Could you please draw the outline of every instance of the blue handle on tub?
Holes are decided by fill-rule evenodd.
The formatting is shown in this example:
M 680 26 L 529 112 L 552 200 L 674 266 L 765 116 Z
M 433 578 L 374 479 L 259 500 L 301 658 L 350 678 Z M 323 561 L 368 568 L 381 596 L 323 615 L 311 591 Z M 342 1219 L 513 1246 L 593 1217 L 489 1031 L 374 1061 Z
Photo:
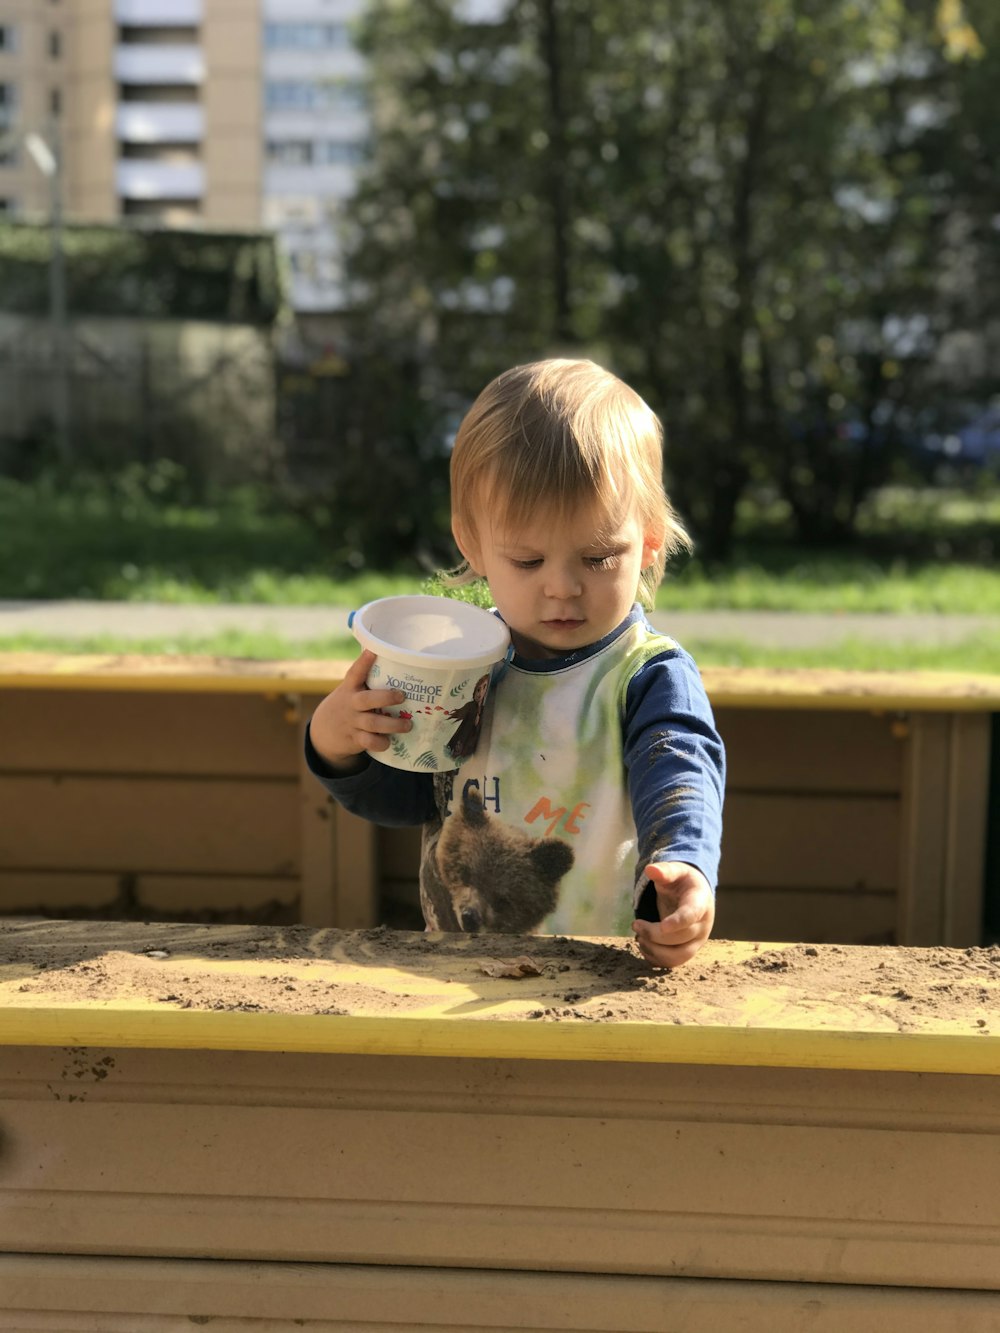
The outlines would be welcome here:
M 356 612 L 355 610 L 351 610 L 348 614 L 347 623 L 348 629 L 352 628 Z

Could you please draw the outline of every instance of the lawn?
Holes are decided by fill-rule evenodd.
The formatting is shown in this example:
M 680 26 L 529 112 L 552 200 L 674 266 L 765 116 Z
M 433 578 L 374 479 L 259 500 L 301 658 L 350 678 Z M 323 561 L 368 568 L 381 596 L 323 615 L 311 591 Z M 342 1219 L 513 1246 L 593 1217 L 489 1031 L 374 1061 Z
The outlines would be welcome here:
M 328 534 L 299 515 L 270 507 L 261 492 L 236 491 L 214 505 L 179 502 L 166 483 L 157 494 L 155 478 L 133 472 L 108 485 L 84 478 L 70 490 L 43 481 L 30 486 L 0 478 L 0 599 L 73 598 L 181 603 L 233 602 L 290 605 L 357 606 L 377 596 L 418 589 L 426 575 L 418 571 L 348 571 L 334 566 Z M 881 493 L 863 514 L 857 543 L 848 551 L 806 551 L 789 543 L 783 514 L 774 506 L 745 509 L 733 558 L 725 568 L 708 571 L 696 558 L 670 574 L 660 592 L 659 606 L 680 609 L 746 609 L 885 612 L 1000 613 L 1000 572 L 997 568 L 1000 491 L 916 491 L 899 488 Z
M 0 599 L 78 599 L 351 607 L 376 597 L 425 588 L 428 576 L 418 570 L 350 572 L 336 566 L 329 551 L 335 546 L 321 526 L 270 503 L 262 491 L 237 490 L 208 505 L 183 499 L 181 479 L 166 464 L 157 471 L 130 470 L 109 481 L 83 477 L 71 489 L 44 479 L 28 486 L 0 477 Z M 1000 573 L 996 562 L 1000 517 L 1000 490 L 981 486 L 977 491 L 890 489 L 879 494 L 862 514 L 857 540 L 849 550 L 806 550 L 792 544 L 780 506 L 760 504 L 744 509 L 734 556 L 725 567 L 708 570 L 696 557 L 668 574 L 657 599 L 660 609 L 1000 614 Z M 727 638 L 685 643 L 704 665 L 844 666 L 857 669 L 914 668 L 1000 672 L 1000 619 L 997 628 L 955 644 L 899 645 L 850 640 L 833 648 L 769 649 Z M 355 654 L 355 640 L 343 634 L 294 645 L 275 635 L 228 631 L 205 638 L 160 638 L 139 643 L 107 636 L 73 642 L 25 635 L 0 640 L 0 650 L 205 653 L 263 659 L 289 657 L 346 658 Z
M 842 642 L 819 648 L 767 648 L 745 641 L 727 639 L 684 639 L 684 645 L 702 666 L 820 667 L 859 670 L 929 670 L 1000 674 L 1000 629 L 977 634 L 956 643 L 907 644 L 847 638 Z M 0 638 L 0 652 L 188 654 L 268 660 L 308 659 L 351 660 L 359 651 L 357 642 L 350 636 L 332 636 L 308 642 L 288 642 L 278 635 L 228 631 L 207 637 L 183 636 L 135 640 L 103 635 L 73 640 L 32 635 Z

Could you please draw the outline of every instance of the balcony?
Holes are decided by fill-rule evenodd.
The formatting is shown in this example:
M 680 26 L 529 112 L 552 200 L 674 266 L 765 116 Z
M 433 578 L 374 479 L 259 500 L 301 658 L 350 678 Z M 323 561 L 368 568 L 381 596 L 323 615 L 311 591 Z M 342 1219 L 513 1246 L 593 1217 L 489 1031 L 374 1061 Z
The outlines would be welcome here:
M 199 24 L 203 18 L 203 0 L 115 0 L 115 21 L 124 26 L 187 27 Z
M 203 164 L 197 163 L 167 163 L 132 159 L 117 162 L 116 179 L 117 191 L 120 198 L 136 200 L 185 200 L 202 198 L 205 188 L 205 176 Z
M 364 12 L 367 0 L 296 0 L 294 7 L 294 22 L 336 22 L 357 18 Z M 289 22 L 289 9 L 288 0 L 260 0 L 259 7 L 264 20 L 278 22 Z
M 194 45 L 129 44 L 116 46 L 114 57 L 114 73 L 118 82 L 125 84 L 171 85 L 200 84 L 204 78 L 205 64 L 201 47 Z
M 119 104 L 116 114 L 116 127 L 118 140 L 127 143 L 151 144 L 168 143 L 199 143 L 204 135 L 204 112 L 200 105 L 137 102 Z
M 267 196 L 305 196 L 312 195 L 319 198 L 345 199 L 353 195 L 357 182 L 357 167 L 338 164 L 316 166 L 302 165 L 267 164 L 264 175 L 264 191 Z

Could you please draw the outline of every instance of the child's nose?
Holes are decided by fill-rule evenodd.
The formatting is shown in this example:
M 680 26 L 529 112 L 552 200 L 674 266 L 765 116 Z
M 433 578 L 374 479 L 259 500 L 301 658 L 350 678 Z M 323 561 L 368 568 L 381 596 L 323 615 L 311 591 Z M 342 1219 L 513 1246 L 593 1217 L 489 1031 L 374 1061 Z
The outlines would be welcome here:
M 548 577 L 545 589 L 547 596 L 555 600 L 563 600 L 579 596 L 582 590 L 582 586 L 578 576 L 574 570 L 569 567 L 552 567 L 547 570 Z

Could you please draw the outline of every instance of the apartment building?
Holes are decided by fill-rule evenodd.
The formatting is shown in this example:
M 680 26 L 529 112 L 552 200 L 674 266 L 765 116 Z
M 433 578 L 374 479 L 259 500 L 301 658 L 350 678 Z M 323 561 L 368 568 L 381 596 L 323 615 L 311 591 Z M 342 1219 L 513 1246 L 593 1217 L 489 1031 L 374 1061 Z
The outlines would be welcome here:
M 278 231 L 290 265 L 293 304 L 303 313 L 336 310 L 342 302 L 336 233 L 342 202 L 350 194 L 368 130 L 363 91 L 364 63 L 352 44 L 351 27 L 366 0 L 0 0 L 0 212 L 28 217 L 47 214 L 53 189 L 30 150 L 30 135 L 38 136 L 59 153 L 61 202 L 68 218 L 106 222 L 121 219 L 210 228 L 268 227 Z

